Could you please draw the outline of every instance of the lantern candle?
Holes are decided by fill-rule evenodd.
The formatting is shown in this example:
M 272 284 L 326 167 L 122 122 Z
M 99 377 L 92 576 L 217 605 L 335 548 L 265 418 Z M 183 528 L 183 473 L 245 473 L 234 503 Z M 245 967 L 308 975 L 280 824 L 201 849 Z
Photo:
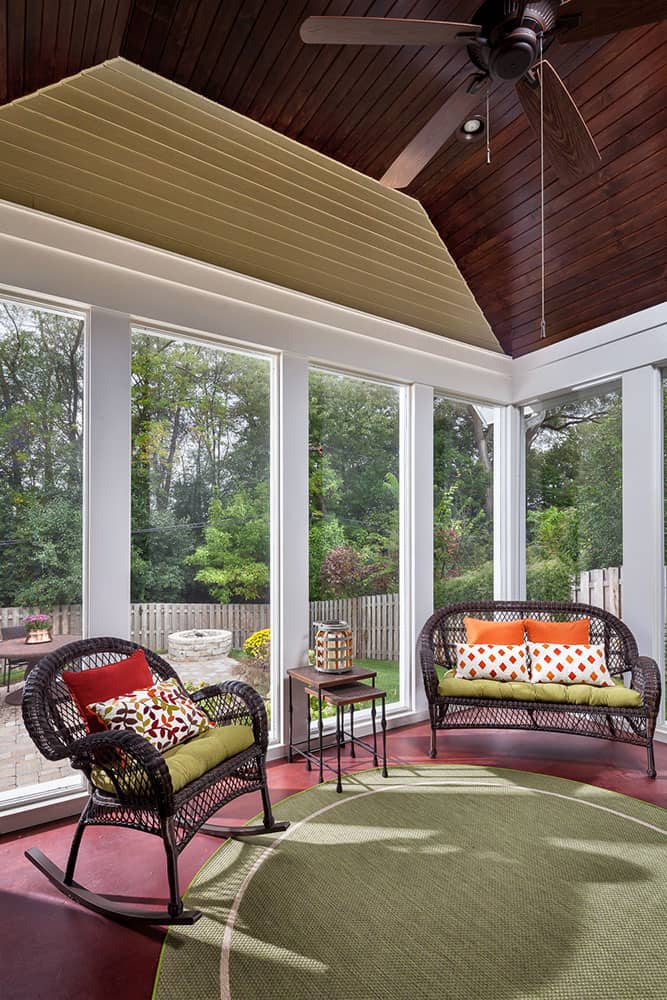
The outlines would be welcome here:
M 352 670 L 352 631 L 347 622 L 340 620 L 313 622 L 314 635 L 314 663 L 315 669 L 322 672 L 343 673 Z

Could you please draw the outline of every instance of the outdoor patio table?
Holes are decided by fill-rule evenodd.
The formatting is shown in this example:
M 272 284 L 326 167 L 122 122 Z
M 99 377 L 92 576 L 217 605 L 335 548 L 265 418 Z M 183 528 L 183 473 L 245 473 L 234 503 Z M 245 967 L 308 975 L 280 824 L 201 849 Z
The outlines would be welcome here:
M 19 659 L 27 663 L 24 678 L 46 654 L 62 647 L 72 642 L 79 641 L 82 637 L 78 635 L 59 635 L 54 637 L 48 642 L 27 644 L 23 638 L 5 640 L 0 642 L 0 658 Z M 10 692 L 5 698 L 6 703 L 12 705 L 21 705 L 23 686 Z

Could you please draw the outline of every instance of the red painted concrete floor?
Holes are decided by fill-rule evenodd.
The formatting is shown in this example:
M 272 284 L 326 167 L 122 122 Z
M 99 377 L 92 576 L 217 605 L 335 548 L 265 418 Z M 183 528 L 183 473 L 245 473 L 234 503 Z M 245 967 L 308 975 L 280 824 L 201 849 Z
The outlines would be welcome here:
M 74 823 L 67 820 L 0 839 L 0 997 L 4 1000 L 109 1000 L 146 1000 L 150 997 L 163 935 L 162 929 L 133 930 L 97 916 L 64 899 L 22 855 L 26 847 L 39 846 L 63 868 Z M 577 737 L 531 733 L 463 731 L 440 734 L 438 762 L 490 765 L 551 774 L 597 785 L 667 807 L 667 745 L 656 745 L 657 780 L 645 777 L 645 753 L 638 748 Z M 167 894 L 162 843 L 156 838 L 132 831 L 92 828 L 85 832 L 76 878 L 93 889 L 149 899 Z M 388 740 L 390 764 L 427 763 L 428 727 L 424 724 L 391 731 Z M 281 761 L 269 766 L 269 781 L 274 802 L 316 782 L 316 772 L 308 773 L 302 760 L 290 765 Z M 219 840 L 200 833 L 183 852 L 180 868 L 182 883 L 185 887 L 208 857 L 221 845 Z M 230 805 L 222 814 L 229 820 L 246 820 L 260 811 L 259 797 L 250 794 Z M 354 762 L 347 758 L 345 767 L 368 768 L 368 758 L 362 755 Z

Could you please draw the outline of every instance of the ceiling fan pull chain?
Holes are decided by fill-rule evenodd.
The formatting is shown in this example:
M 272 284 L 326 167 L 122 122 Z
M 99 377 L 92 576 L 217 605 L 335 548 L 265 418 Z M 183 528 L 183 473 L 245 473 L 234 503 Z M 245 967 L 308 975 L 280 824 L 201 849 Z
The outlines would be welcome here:
M 543 52 L 543 35 L 541 34 L 539 39 L 540 55 L 539 80 L 540 106 L 540 205 L 541 227 L 541 310 L 540 339 L 544 339 L 546 335 L 545 296 L 545 219 L 544 196 L 544 93 Z
M 490 124 L 490 101 L 489 99 L 490 85 L 487 85 L 486 94 L 486 160 L 487 164 L 491 164 Z

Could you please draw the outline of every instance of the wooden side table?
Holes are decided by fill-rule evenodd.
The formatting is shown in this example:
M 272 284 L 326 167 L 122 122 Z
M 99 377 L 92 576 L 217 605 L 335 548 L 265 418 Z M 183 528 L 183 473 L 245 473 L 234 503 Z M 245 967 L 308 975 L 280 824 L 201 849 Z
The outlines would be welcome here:
M 381 699 L 382 759 L 382 777 L 388 777 L 386 753 L 386 691 L 361 683 L 353 683 L 337 686 L 332 689 L 321 689 L 321 694 L 324 700 L 336 708 L 337 785 L 335 790 L 342 793 L 341 750 L 346 737 L 349 739 L 351 756 L 355 756 L 355 745 L 360 746 L 373 755 L 374 766 L 378 766 L 377 732 L 376 723 L 376 701 Z M 372 746 L 354 735 L 354 705 L 371 700 L 372 737 L 373 741 Z M 344 712 L 348 705 L 350 709 L 350 731 L 344 730 Z M 315 694 L 310 689 L 306 688 L 306 694 Z
M 346 737 L 350 740 L 352 757 L 356 744 L 373 753 L 376 767 L 378 762 L 375 701 L 382 700 L 383 776 L 387 776 L 386 757 L 386 715 L 385 706 L 386 692 L 359 682 L 377 677 L 377 671 L 354 670 L 339 674 L 320 672 L 310 666 L 288 670 L 289 686 L 289 729 L 288 762 L 292 763 L 295 754 L 304 757 L 308 771 L 314 763 L 319 769 L 319 783 L 323 782 L 323 771 L 324 767 L 337 775 L 337 791 L 341 791 L 341 772 L 340 753 Z M 335 744 L 337 748 L 337 768 L 332 768 L 324 759 L 324 743 L 322 709 L 324 700 L 336 706 L 336 725 Z M 295 741 L 293 734 L 293 682 L 302 683 L 306 696 L 306 739 Z M 372 702 L 371 714 L 373 729 L 373 747 L 354 736 L 354 705 L 368 700 Z M 318 702 L 318 735 L 316 747 L 312 746 L 310 696 L 316 697 Z M 344 730 L 344 710 L 346 705 L 350 705 L 350 733 Z

